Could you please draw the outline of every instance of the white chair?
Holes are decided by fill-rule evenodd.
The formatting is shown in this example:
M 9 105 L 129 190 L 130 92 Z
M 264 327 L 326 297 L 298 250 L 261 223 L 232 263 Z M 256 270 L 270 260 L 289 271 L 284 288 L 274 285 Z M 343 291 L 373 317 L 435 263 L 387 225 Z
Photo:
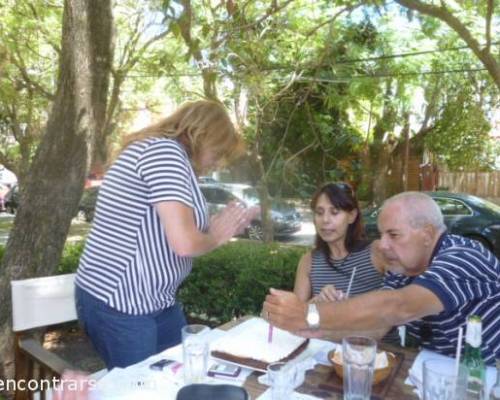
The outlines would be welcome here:
M 59 378 L 64 370 L 71 369 L 75 371 L 75 367 L 57 355 L 43 348 L 42 344 L 32 334 L 34 329 L 76 320 L 77 318 L 74 295 L 74 286 L 75 274 L 62 275 L 21 280 L 11 282 L 12 302 L 12 314 L 13 330 L 16 336 L 15 353 L 15 359 L 16 381 L 23 379 L 27 382 L 31 380 L 46 383 L 54 377 Z M 16 390 L 15 400 L 22 400 L 30 398 L 39 398 L 43 400 L 51 397 L 50 390 L 47 390 L 46 385 L 38 385 L 38 389 L 42 387 L 41 391 L 32 390 L 28 387 L 24 390 Z M 32 388 L 36 386 L 32 383 Z

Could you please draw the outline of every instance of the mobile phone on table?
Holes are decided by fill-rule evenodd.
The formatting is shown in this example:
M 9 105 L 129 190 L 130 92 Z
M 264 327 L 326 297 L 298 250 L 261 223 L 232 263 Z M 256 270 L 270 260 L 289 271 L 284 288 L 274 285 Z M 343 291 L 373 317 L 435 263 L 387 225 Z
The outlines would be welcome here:
M 166 359 L 162 359 L 158 361 L 157 361 L 150 365 L 150 369 L 157 371 L 161 371 L 166 367 L 176 362 L 173 360 Z
M 213 377 L 228 377 L 232 378 L 236 377 L 240 374 L 241 370 L 241 367 L 229 364 L 217 363 L 212 366 L 208 371 L 207 375 Z

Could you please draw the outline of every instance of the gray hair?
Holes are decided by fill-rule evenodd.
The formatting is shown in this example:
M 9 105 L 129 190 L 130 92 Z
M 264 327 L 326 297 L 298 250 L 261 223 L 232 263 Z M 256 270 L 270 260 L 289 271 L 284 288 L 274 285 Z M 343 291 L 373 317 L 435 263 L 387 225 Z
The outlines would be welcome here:
M 385 201 L 381 210 L 393 203 L 402 203 L 410 226 L 415 229 L 422 228 L 427 225 L 431 225 L 441 232 L 446 229 L 441 211 L 436 202 L 428 195 L 421 192 L 410 191 L 408 192 L 403 192 L 393 196 Z

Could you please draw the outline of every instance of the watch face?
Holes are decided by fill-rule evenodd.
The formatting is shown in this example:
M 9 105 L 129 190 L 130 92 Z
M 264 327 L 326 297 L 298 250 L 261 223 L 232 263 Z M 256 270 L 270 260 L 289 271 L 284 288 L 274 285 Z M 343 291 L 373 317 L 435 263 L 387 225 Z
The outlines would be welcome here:
M 317 313 L 313 313 L 309 315 L 308 320 L 309 324 L 313 325 L 317 325 L 319 322 L 319 315 Z
M 310 304 L 309 307 L 307 317 L 307 322 L 310 327 L 316 327 L 319 325 L 320 319 L 319 313 L 315 304 Z

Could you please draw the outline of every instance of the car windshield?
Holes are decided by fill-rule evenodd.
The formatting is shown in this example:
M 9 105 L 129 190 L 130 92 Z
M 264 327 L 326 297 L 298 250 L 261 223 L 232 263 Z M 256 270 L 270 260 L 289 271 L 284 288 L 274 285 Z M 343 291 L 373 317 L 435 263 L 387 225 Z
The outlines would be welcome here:
M 249 205 L 253 205 L 258 203 L 259 201 L 259 196 L 257 191 L 255 188 L 251 187 L 252 188 L 247 188 L 242 191 L 243 198 Z
M 469 196 L 468 200 L 473 204 L 479 207 L 485 208 L 491 211 L 498 213 L 500 213 L 500 206 L 496 204 L 478 197 L 473 196 Z

